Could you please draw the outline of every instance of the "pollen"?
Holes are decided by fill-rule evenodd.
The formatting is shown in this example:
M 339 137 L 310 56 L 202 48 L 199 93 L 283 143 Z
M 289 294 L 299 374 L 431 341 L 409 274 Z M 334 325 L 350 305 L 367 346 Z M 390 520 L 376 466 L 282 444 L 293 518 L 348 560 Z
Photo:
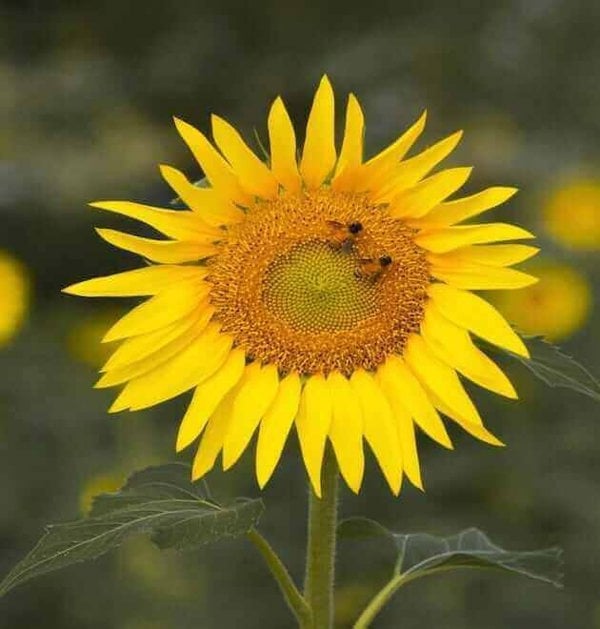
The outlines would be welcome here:
M 293 196 L 283 196 L 268 202 L 257 201 L 248 211 L 245 221 L 229 230 L 219 252 L 209 263 L 210 298 L 223 332 L 230 334 L 249 356 L 264 363 L 275 363 L 282 373 L 294 371 L 307 375 L 337 370 L 348 375 L 358 368 L 375 369 L 391 353 L 401 353 L 409 334 L 418 331 L 423 315 L 430 274 L 425 252 L 414 243 L 414 230 L 388 215 L 385 206 L 372 205 L 363 194 L 340 193 L 322 189 Z M 362 229 L 351 229 L 359 223 Z

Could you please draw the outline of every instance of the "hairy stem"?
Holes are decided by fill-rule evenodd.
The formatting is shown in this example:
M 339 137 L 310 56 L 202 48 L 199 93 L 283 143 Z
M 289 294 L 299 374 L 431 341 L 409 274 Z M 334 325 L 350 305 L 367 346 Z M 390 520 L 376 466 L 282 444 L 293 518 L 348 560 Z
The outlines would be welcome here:
M 322 498 L 317 498 L 311 487 L 309 497 L 308 532 L 305 583 L 304 594 L 312 611 L 313 619 L 313 629 L 329 629 L 333 626 L 334 604 L 333 598 L 334 590 L 335 555 L 338 500 L 338 471 L 335 459 L 331 452 L 327 450 L 323 470 L 323 477 Z

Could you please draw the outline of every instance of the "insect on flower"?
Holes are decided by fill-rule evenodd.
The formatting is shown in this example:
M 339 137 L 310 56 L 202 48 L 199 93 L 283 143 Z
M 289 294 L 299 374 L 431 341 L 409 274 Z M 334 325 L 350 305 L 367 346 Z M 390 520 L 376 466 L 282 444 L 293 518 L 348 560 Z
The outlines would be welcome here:
M 388 255 L 383 255 L 376 259 L 370 258 L 363 258 L 358 260 L 358 267 L 355 272 L 355 276 L 359 279 L 365 279 L 373 281 L 379 279 L 384 272 L 389 269 L 392 263 L 392 258 Z
M 336 220 L 327 220 L 326 223 L 331 230 L 330 239 L 330 243 L 336 248 L 347 250 L 351 249 L 358 236 L 363 232 L 363 226 L 361 222 L 356 221 L 348 223 L 344 223 Z

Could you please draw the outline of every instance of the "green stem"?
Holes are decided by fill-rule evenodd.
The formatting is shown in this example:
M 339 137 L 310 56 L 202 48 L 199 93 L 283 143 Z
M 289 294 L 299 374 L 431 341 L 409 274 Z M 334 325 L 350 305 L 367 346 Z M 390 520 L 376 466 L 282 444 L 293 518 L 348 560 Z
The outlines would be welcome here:
M 367 629 L 373 621 L 376 616 L 393 596 L 399 588 L 414 580 L 422 577 L 431 575 L 451 569 L 451 567 L 440 567 L 421 572 L 417 572 L 410 574 L 398 574 L 393 577 L 384 586 L 371 600 L 354 625 L 352 629 Z
M 261 554 L 274 578 L 279 586 L 288 605 L 297 620 L 300 627 L 305 628 L 311 627 L 312 623 L 312 616 L 310 608 L 308 604 L 296 586 L 286 567 L 268 542 L 256 529 L 252 529 L 247 535 L 249 539 L 255 546 Z
M 304 596 L 312 610 L 313 618 L 312 629 L 329 629 L 333 626 L 334 604 L 333 598 L 334 590 L 334 573 L 338 500 L 338 471 L 335 459 L 331 452 L 327 451 L 325 457 L 323 469 L 323 477 L 322 498 L 317 498 L 311 487 L 309 497 L 308 534 Z

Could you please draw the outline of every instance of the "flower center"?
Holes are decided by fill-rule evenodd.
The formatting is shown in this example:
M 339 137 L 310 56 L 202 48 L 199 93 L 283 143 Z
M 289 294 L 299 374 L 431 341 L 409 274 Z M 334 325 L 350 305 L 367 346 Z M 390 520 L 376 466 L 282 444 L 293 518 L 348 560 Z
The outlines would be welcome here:
M 357 276 L 357 256 L 351 251 L 345 251 L 320 240 L 299 244 L 276 258 L 268 267 L 264 277 L 263 300 L 267 309 L 275 316 L 286 322 L 292 329 L 306 333 L 333 332 L 351 329 L 368 317 L 376 314 L 376 288 L 374 284 L 366 282 Z
M 425 253 L 414 242 L 414 230 L 388 215 L 385 208 L 371 204 L 366 195 L 341 193 L 323 189 L 295 196 L 283 196 L 273 201 L 258 202 L 249 210 L 245 221 L 229 230 L 227 239 L 221 250 L 210 262 L 211 299 L 222 327 L 249 356 L 264 363 L 275 363 L 283 373 L 293 370 L 305 374 L 326 373 L 336 369 L 348 375 L 357 368 L 374 369 L 391 353 L 401 353 L 409 333 L 419 331 L 430 275 Z

